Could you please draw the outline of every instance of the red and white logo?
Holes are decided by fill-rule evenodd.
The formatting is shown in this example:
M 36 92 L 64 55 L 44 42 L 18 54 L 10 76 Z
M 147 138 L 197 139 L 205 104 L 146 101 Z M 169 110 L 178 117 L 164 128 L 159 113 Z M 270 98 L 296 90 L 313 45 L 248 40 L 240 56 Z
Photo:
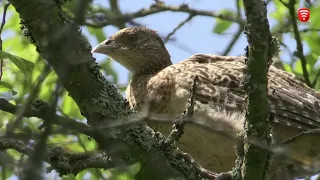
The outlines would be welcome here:
M 307 8 L 300 8 L 298 11 L 298 19 L 302 22 L 307 22 L 309 20 L 310 16 L 310 10 Z

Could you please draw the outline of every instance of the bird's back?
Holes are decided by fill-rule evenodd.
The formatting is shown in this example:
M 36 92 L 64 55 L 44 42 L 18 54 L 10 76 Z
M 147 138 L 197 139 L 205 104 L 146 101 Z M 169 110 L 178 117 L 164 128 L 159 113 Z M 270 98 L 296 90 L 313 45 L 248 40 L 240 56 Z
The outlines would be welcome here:
M 246 94 L 242 85 L 244 78 L 243 78 L 246 67 L 243 57 L 221 56 L 201 54 L 196 54 L 182 62 L 170 66 L 158 73 L 147 81 L 146 91 L 152 94 L 156 100 L 157 113 L 178 113 L 179 116 L 185 110 L 186 101 L 190 96 L 190 89 L 196 75 L 198 78 L 195 95 L 196 109 L 206 107 L 207 112 L 211 109 L 215 109 L 214 114 L 216 111 L 237 112 L 244 112 Z M 295 78 L 294 75 L 270 66 L 268 74 L 268 101 L 270 113 L 274 115 L 274 122 L 302 129 L 312 129 L 320 126 L 320 95 L 314 90 Z
M 159 117 L 160 121 L 153 121 L 149 123 L 153 128 L 165 134 L 169 133 L 172 125 L 171 121 L 164 120 L 175 120 L 182 114 L 185 109 L 188 98 L 190 98 L 191 88 L 195 77 L 198 76 L 195 94 L 195 110 L 193 118 L 195 123 L 187 124 L 184 130 L 184 134 L 179 142 L 179 147 L 183 150 L 189 153 L 205 167 L 218 172 L 231 170 L 235 159 L 234 146 L 235 140 L 227 137 L 219 132 L 224 131 L 233 135 L 242 130 L 245 117 L 246 94 L 242 84 L 245 72 L 246 66 L 244 57 L 221 56 L 202 54 L 197 54 L 177 64 L 172 65 L 159 72 L 155 75 L 133 79 L 127 93 L 127 97 L 129 101 L 138 111 L 142 108 L 148 93 L 155 100 L 152 105 L 151 111 L 154 119 Z M 314 129 L 320 127 L 320 116 L 319 107 L 320 97 L 317 92 L 307 86 L 296 78 L 291 74 L 270 66 L 268 74 L 268 99 L 269 111 L 273 116 L 273 124 L 275 137 L 275 141 L 281 141 L 304 130 Z

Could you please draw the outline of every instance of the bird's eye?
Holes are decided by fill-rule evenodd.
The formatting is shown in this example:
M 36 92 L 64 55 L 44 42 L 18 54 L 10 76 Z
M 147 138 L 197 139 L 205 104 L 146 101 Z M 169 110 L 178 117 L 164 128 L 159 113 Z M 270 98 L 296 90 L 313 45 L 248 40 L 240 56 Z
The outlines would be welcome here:
M 137 39 L 137 36 L 133 34 L 132 34 L 128 36 L 128 39 L 133 42 L 134 41 L 138 40 Z
M 112 40 L 108 39 L 109 40 L 105 41 L 105 45 L 110 45 L 112 42 Z

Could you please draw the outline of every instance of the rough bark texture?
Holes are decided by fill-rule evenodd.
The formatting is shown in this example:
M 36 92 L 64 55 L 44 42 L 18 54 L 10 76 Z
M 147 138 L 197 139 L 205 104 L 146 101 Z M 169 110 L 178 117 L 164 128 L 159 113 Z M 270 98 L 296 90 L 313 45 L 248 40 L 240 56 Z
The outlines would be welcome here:
M 269 45 L 271 40 L 271 36 L 269 30 L 269 25 L 266 14 L 266 8 L 263 0 L 248 1 L 250 0 L 244 0 L 245 14 L 247 18 L 246 32 L 249 45 L 247 49 L 247 73 L 245 76 L 244 82 L 248 97 L 247 102 L 247 111 L 245 127 L 245 132 L 244 157 L 242 167 L 243 179 L 250 180 L 265 179 L 269 164 L 269 154 L 267 151 L 248 143 L 249 140 L 256 141 L 268 147 L 270 143 L 270 126 L 268 121 L 267 100 L 267 83 L 268 61 L 271 60 Z
M 114 87 L 106 81 L 99 71 L 99 68 L 90 52 L 91 47 L 81 35 L 79 28 L 74 24 L 65 18 L 64 13 L 54 0 L 9 0 L 19 14 L 26 28 L 25 30 L 31 39 L 35 43 L 43 58 L 48 61 L 56 73 L 71 97 L 75 100 L 81 111 L 91 125 L 94 126 L 99 124 L 104 121 L 114 121 L 115 119 L 126 118 L 131 112 L 128 106 Z M 101 147 L 108 150 L 120 144 L 128 147 L 126 151 L 121 154 L 126 164 L 137 162 L 141 162 L 142 167 L 137 179 L 145 179 L 172 178 L 183 177 L 183 175 L 174 168 L 168 164 L 164 157 L 164 153 L 158 149 L 162 144 L 152 137 L 155 134 L 145 124 L 141 123 L 137 125 L 131 125 L 108 133 L 114 140 L 114 144 L 105 144 L 102 142 L 98 142 Z M 188 172 L 191 177 L 196 173 L 193 171 Z

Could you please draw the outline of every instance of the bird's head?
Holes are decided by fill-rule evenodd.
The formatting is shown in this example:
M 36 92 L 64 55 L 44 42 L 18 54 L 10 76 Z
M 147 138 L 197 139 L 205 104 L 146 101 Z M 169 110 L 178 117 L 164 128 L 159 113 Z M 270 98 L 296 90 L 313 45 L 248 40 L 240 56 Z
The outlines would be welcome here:
M 170 59 L 170 55 L 166 49 L 164 44 L 160 37 L 153 30 L 143 27 L 134 27 L 130 28 L 125 28 L 120 30 L 113 35 L 108 39 L 102 42 L 94 48 L 93 47 L 92 53 L 99 53 L 107 55 L 118 62 L 134 74 L 141 73 L 155 73 L 159 71 L 172 64 Z

